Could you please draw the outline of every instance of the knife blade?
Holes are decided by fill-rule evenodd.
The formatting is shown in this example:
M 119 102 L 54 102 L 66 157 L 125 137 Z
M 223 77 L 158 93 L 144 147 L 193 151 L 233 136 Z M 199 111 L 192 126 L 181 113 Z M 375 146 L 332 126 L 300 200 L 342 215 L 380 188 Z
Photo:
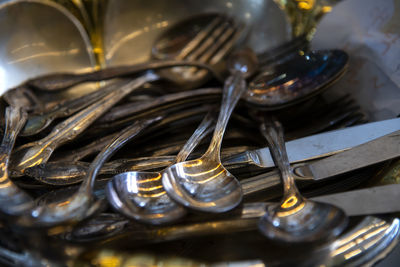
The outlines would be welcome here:
M 400 212 L 400 203 L 397 201 L 400 197 L 400 184 L 391 184 L 389 185 L 379 186 L 363 189 L 355 190 L 327 195 L 311 198 L 312 200 L 332 204 L 344 210 L 348 216 L 356 216 L 363 215 L 380 214 Z
M 301 178 L 316 180 L 319 180 L 349 172 L 355 170 L 378 163 L 395 158 L 400 156 L 400 129 L 394 132 L 357 146 L 342 152 L 314 162 L 302 164 L 293 167 L 293 173 Z
M 396 118 L 375 122 L 369 123 L 314 135 L 290 141 L 286 143 L 289 160 L 292 163 L 315 159 L 335 154 L 349 149 L 353 147 L 367 142 L 397 130 L 400 130 L 400 118 Z M 237 154 L 228 158 L 224 159 L 223 164 L 226 166 L 240 164 L 253 164 L 263 168 L 271 167 L 275 166 L 269 151 L 269 147 L 253 150 Z
M 292 165 L 294 178 L 298 180 L 317 181 L 329 178 L 336 175 L 342 174 L 400 156 L 400 129 L 387 135 L 375 139 L 347 150 L 328 157 L 310 162 L 300 163 Z M 244 196 L 248 195 L 268 189 L 280 184 L 280 180 L 279 171 L 275 169 L 271 171 L 249 178 L 240 180 Z

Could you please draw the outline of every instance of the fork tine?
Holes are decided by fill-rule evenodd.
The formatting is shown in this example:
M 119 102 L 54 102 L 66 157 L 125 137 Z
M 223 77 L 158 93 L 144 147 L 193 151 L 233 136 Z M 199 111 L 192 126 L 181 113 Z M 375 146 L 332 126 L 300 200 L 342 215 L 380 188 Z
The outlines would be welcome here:
M 241 25 L 237 27 L 234 33 L 230 39 L 226 42 L 225 43 L 222 48 L 218 49 L 218 52 L 214 55 L 212 57 L 209 61 L 210 66 L 211 65 L 214 65 L 220 61 L 233 47 L 236 43 L 237 41 L 240 37 L 244 29 L 244 27 L 245 26 Z
M 228 24 L 228 28 L 226 30 L 214 44 L 200 57 L 198 61 L 203 63 L 207 63 L 216 52 L 221 48 L 224 43 L 226 43 L 229 38 L 236 32 L 236 28 L 230 27 Z
M 203 54 L 215 45 L 216 42 L 218 41 L 225 31 L 225 30 L 230 28 L 230 26 L 229 22 L 225 20 L 225 21 L 215 28 L 213 32 L 203 41 L 197 49 L 193 50 L 191 54 L 187 57 L 187 60 L 193 61 L 197 60 L 198 61 L 202 54 Z
M 209 25 L 196 34 L 196 36 L 187 44 L 185 46 L 177 56 L 178 61 L 179 60 L 183 60 L 191 53 L 203 42 L 205 38 L 207 38 L 214 29 L 222 20 L 221 16 L 217 16 L 219 17 L 214 18 Z

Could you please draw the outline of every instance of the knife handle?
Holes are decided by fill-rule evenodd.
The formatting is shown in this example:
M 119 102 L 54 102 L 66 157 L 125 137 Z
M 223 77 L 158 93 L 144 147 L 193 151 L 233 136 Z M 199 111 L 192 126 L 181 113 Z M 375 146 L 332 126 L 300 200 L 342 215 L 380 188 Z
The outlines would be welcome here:
M 250 178 L 244 179 L 240 181 L 241 183 L 243 193 L 245 196 L 254 193 L 280 185 L 281 181 L 280 180 L 280 174 L 278 170 L 272 170 L 272 171 L 255 176 Z

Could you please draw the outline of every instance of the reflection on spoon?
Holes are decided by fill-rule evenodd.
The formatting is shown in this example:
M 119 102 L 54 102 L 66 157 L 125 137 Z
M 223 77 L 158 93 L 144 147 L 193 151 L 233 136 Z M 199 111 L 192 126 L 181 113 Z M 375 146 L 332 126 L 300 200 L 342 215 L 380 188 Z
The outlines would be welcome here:
M 212 140 L 209 147 L 203 156 L 197 159 L 175 164 L 167 169 L 163 176 L 163 184 L 165 189 L 172 198 L 181 204 L 194 209 L 211 212 L 225 212 L 235 207 L 241 202 L 242 196 L 242 192 L 240 184 L 236 178 L 222 165 L 220 157 L 220 150 L 223 136 L 230 116 L 236 104 L 246 89 L 245 77 L 253 73 L 257 65 L 257 60 L 254 54 L 251 50 L 243 50 L 234 55 L 231 59 L 229 66 L 232 75 L 226 80 L 223 92 L 223 98 L 217 123 Z
M 26 227 L 51 227 L 63 224 L 75 224 L 89 217 L 98 212 L 104 207 L 104 203 L 102 199 L 96 199 L 93 193 L 93 188 L 96 176 L 104 163 L 119 149 L 150 124 L 161 119 L 158 116 L 157 118 L 149 119 L 143 121 L 139 121 L 128 127 L 112 140 L 97 156 L 90 166 L 87 177 L 83 182 L 76 193 L 66 198 L 60 199 L 52 203 L 46 205 L 38 206 L 30 210 L 28 214 L 24 214 L 19 217 L 16 222 L 18 225 Z
M 261 125 L 262 132 L 268 141 L 270 149 L 275 165 L 279 168 L 284 189 L 283 198 L 280 204 L 274 205 L 268 207 L 265 214 L 259 221 L 259 230 L 267 237 L 275 240 L 287 242 L 312 242 L 329 240 L 339 235 L 344 230 L 347 225 L 347 216 L 342 210 L 332 205 L 308 200 L 301 195 L 296 186 L 292 173 L 285 146 L 282 125 L 277 121 L 264 121 Z
M 181 206 L 173 201 L 166 193 L 163 187 L 161 179 L 163 171 L 159 172 L 128 172 L 116 175 L 112 180 L 108 182 L 106 189 L 107 198 L 110 204 L 118 211 L 128 217 L 144 222 L 152 224 L 160 224 L 177 220 L 186 214 L 186 210 Z M 180 162 L 184 161 L 199 143 L 212 129 L 214 118 L 214 112 L 212 109 L 207 115 L 199 126 L 183 147 L 177 156 L 175 162 Z
M 322 51 L 309 52 L 293 56 L 288 60 L 278 65 L 272 65 L 263 70 L 262 73 L 253 79 L 244 97 L 248 102 L 258 105 L 263 108 L 271 110 L 276 109 L 280 109 L 299 102 L 317 94 L 321 92 L 342 75 L 346 69 L 348 61 L 348 56 L 344 51 L 336 50 Z

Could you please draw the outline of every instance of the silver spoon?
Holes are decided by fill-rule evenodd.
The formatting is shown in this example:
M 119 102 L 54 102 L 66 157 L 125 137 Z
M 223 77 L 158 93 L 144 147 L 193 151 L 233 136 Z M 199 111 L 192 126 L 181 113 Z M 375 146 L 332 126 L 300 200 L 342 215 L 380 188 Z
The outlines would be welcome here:
M 6 218 L 10 216 L 15 216 L 33 207 L 32 198 L 26 193 L 18 187 L 9 179 L 8 168 L 9 158 L 17 136 L 19 131 L 21 130 L 27 118 L 27 113 L 20 107 L 9 106 L 6 109 L 5 119 L 6 123 L 5 131 L 0 148 L 0 170 L 0 213 L 6 215 Z
M 278 65 L 270 65 L 251 81 L 244 97 L 248 102 L 261 108 L 268 110 L 272 110 L 281 109 L 295 104 L 308 98 L 320 93 L 331 84 L 340 78 L 347 68 L 348 56 L 343 50 L 331 50 L 323 51 L 313 51 L 302 54 L 293 55 L 289 59 Z
M 299 192 L 295 184 L 287 154 L 284 141 L 282 125 L 277 121 L 266 121 L 265 118 L 261 125 L 261 131 L 269 143 L 270 149 L 275 165 L 279 168 L 284 189 L 283 196 L 280 204 L 276 205 L 268 206 L 265 214 L 260 220 L 258 225 L 261 232 L 269 238 L 280 241 L 287 242 L 314 242 L 331 239 L 339 235 L 346 228 L 348 219 L 345 213 L 340 209 L 332 205 L 317 202 L 304 198 Z
M 117 151 L 145 128 L 151 124 L 161 119 L 161 117 L 155 117 L 157 118 L 148 119 L 143 121 L 139 121 L 128 127 L 117 136 L 101 151 L 90 165 L 86 179 L 83 182 L 76 193 L 64 199 L 45 205 L 35 207 L 26 214 L 22 214 L 16 221 L 17 225 L 27 227 L 51 227 L 63 224 L 74 224 L 79 222 L 82 220 L 91 216 L 100 210 L 104 205 L 104 201 L 101 199 L 96 199 L 93 193 L 93 188 L 96 176 L 104 163 L 106 161 Z
M 253 73 L 257 65 L 257 59 L 252 51 L 250 49 L 240 51 L 232 56 L 229 61 L 229 68 L 232 75 L 226 80 L 223 91 L 223 97 L 217 124 L 209 147 L 203 156 L 197 159 L 174 164 L 165 171 L 162 180 L 165 189 L 172 199 L 185 206 L 202 211 L 215 212 L 225 212 L 235 207 L 241 202 L 242 196 L 242 192 L 240 184 L 236 178 L 223 167 L 220 157 L 220 150 L 223 136 L 230 116 L 236 104 L 246 89 L 246 83 L 244 79 Z
M 73 139 L 80 134 L 99 117 L 125 96 L 145 83 L 150 79 L 157 77 L 150 72 L 145 76 L 136 79 L 132 81 L 119 81 L 110 85 L 109 92 L 106 96 L 57 125 L 48 136 L 45 137 L 40 140 L 26 144 L 16 149 L 12 157 L 12 164 L 13 176 L 22 175 L 26 168 L 35 166 L 39 164 L 47 162 L 50 157 L 56 148 L 65 143 Z
M 113 208 L 130 218 L 140 221 L 152 224 L 160 224 L 174 221 L 182 217 L 186 214 L 186 209 L 172 200 L 166 193 L 163 187 L 161 179 L 164 171 L 158 172 L 145 172 L 127 172 L 119 174 L 107 183 L 106 192 L 107 199 Z M 177 156 L 175 162 L 179 163 L 184 161 L 203 138 L 211 132 L 214 120 L 214 111 L 208 113 L 199 126 L 180 151 Z

